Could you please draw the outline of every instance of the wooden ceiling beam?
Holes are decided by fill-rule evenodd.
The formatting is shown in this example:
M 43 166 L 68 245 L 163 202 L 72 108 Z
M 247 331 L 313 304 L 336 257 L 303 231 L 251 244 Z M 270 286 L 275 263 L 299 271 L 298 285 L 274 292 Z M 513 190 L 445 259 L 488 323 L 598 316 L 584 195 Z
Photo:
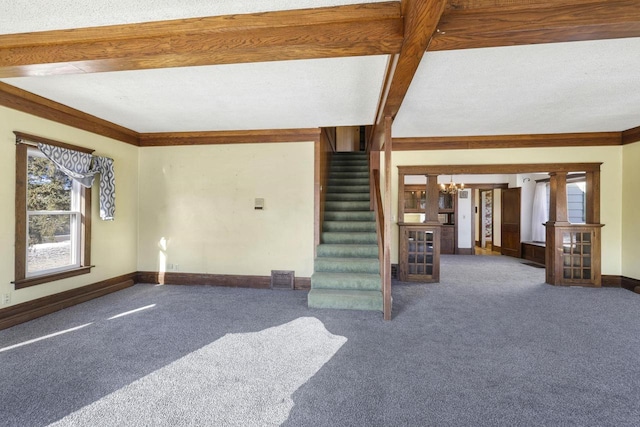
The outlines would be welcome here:
M 580 146 L 618 146 L 622 144 L 622 137 L 621 132 L 594 132 L 588 133 L 540 134 L 516 135 L 472 136 L 438 137 L 400 138 L 393 138 L 393 151 L 428 150 L 478 149 L 517 148 L 565 147 Z
M 370 55 L 394 54 L 400 51 L 403 39 L 403 22 L 398 1 L 298 10 L 292 10 L 251 14 L 208 17 L 144 23 L 17 34 L 0 36 L 0 78 L 40 75 L 73 74 L 112 71 L 285 60 Z
M 577 0 L 539 1 L 523 0 L 519 1 L 495 0 L 465 0 L 457 2 L 454 0 L 442 16 L 436 33 L 429 47 L 429 51 L 535 44 L 633 37 L 640 37 L 640 10 L 637 0 Z
M 395 118 L 404 99 L 422 58 L 436 29 L 438 23 L 447 3 L 447 0 L 402 0 L 401 7 L 404 20 L 404 40 L 396 60 L 389 64 L 387 77 L 380 98 L 374 125 L 369 145 L 378 149 L 382 147 L 382 140 L 384 136 L 383 125 L 385 117 Z

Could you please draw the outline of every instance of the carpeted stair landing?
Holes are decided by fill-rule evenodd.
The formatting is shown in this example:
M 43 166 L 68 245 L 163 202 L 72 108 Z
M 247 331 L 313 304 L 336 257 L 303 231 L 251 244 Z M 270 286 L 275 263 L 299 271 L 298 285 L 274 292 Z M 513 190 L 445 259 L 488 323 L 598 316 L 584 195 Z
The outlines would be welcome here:
M 314 265 L 314 272 L 311 278 L 311 289 L 308 295 L 308 307 L 319 308 L 374 310 L 383 311 L 383 305 L 376 230 L 375 213 L 370 211 L 369 192 L 369 167 L 366 153 L 335 153 L 332 159 L 326 196 L 323 230 Z

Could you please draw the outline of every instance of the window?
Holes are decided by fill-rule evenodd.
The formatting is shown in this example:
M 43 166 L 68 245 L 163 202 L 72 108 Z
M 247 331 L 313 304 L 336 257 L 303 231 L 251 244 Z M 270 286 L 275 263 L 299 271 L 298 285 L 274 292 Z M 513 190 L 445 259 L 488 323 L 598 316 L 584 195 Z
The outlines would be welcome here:
M 573 224 L 584 224 L 586 221 L 586 179 L 583 173 L 568 175 L 566 187 L 567 197 L 567 211 L 568 221 Z M 546 190 L 547 206 L 550 206 L 550 189 L 548 184 Z
M 567 183 L 567 197 L 568 203 L 567 207 L 568 211 L 568 219 L 570 223 L 585 223 L 586 203 L 585 190 L 586 184 L 584 179 L 581 180 Z
M 83 187 L 58 169 L 36 146 L 20 142 L 16 147 L 16 221 L 15 286 L 18 289 L 90 272 L 90 189 Z M 85 151 L 86 149 L 65 145 L 65 147 Z M 45 140 L 46 144 L 52 144 L 51 140 Z M 28 140 L 39 141 L 34 137 Z

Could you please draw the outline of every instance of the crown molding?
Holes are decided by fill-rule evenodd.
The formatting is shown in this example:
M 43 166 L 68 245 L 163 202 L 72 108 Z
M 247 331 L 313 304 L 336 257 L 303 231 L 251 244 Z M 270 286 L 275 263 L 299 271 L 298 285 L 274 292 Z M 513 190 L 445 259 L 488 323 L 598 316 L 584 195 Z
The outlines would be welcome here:
M 186 132 L 152 133 L 146 133 L 140 134 L 140 147 L 173 146 L 200 145 L 236 144 L 255 143 L 268 143 L 318 141 L 320 137 L 321 128 L 302 128 L 300 129 L 280 129 L 258 130 L 228 131 Z
M 15 87 L 0 81 L 0 105 L 63 124 L 137 146 L 139 134 L 131 130 L 56 102 Z
M 428 150 L 481 149 L 514 148 L 568 147 L 577 146 L 618 146 L 622 144 L 621 132 L 596 132 L 592 133 L 537 134 L 517 135 L 469 136 L 434 137 L 393 138 L 393 151 Z

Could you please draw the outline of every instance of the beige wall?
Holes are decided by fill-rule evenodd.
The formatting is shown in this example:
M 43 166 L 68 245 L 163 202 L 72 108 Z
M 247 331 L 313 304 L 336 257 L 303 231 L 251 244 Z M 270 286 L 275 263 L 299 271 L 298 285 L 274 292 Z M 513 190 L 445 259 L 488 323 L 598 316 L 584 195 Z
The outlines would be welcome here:
M 130 145 L 0 106 L 0 201 L 0 260 L 0 295 L 10 292 L 12 305 L 136 271 L 137 241 L 137 178 L 138 148 Z M 14 291 L 14 287 L 10 282 L 14 280 L 14 271 L 15 209 L 13 201 L 15 197 L 15 139 L 14 130 L 94 149 L 96 154 L 113 158 L 115 162 L 116 192 L 116 219 L 112 221 L 101 221 L 99 217 L 98 199 L 98 187 L 94 187 L 92 202 L 92 252 L 91 261 L 95 266 L 90 274 L 34 286 L 24 289 Z
M 294 270 L 297 277 L 310 277 L 313 271 L 314 204 L 314 145 L 311 141 L 302 143 L 256 144 L 144 148 L 140 150 L 139 174 L 139 198 L 140 212 L 138 259 L 138 269 L 142 271 L 177 271 L 169 266 L 178 264 L 177 272 L 269 276 L 272 270 Z M 265 198 L 265 209 L 261 211 L 254 209 L 254 198 Z
M 394 190 L 392 204 L 393 221 L 396 222 L 397 214 L 397 201 L 398 175 L 397 166 L 406 165 L 484 164 L 547 163 L 602 162 L 601 173 L 601 221 L 605 226 L 602 231 L 602 273 L 609 275 L 620 275 L 622 271 L 622 202 L 622 146 L 614 147 L 587 147 L 563 148 L 457 150 L 393 152 L 392 183 Z M 398 263 L 398 227 L 394 223 L 392 242 L 392 263 Z M 635 156 L 636 162 L 640 159 L 640 149 L 629 146 L 625 148 Z M 629 178 L 640 184 L 640 175 L 629 172 Z M 636 226 L 636 232 L 640 231 L 640 227 Z M 629 225 L 630 230 L 635 227 Z M 627 222 L 631 222 L 630 216 Z
M 640 259 L 638 254 L 640 253 L 640 142 L 623 146 L 623 169 L 622 232 L 622 275 L 628 277 L 636 279 L 640 279 Z

